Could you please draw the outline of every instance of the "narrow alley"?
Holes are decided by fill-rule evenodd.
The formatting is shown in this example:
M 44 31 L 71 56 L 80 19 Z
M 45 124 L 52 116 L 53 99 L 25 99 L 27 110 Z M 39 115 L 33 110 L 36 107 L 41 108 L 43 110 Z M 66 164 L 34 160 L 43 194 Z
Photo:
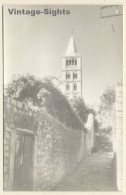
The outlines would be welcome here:
M 101 152 L 97 153 L 96 153 L 89 156 L 81 162 L 80 163 L 75 171 L 70 174 L 66 177 L 65 176 L 64 180 L 53 189 L 55 191 L 115 191 L 117 190 L 116 185 L 116 180 L 114 168 L 114 164 L 113 153 L 111 152 Z

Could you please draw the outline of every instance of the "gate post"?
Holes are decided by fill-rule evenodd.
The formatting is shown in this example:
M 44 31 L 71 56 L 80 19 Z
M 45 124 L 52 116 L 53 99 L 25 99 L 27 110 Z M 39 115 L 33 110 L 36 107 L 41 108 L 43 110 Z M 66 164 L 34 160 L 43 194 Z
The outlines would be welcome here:
M 89 155 L 92 150 L 94 146 L 94 116 L 91 112 L 88 116 L 87 122 L 86 125 L 85 125 L 88 131 L 86 138 L 87 142 L 86 144 L 87 146 L 87 151 Z

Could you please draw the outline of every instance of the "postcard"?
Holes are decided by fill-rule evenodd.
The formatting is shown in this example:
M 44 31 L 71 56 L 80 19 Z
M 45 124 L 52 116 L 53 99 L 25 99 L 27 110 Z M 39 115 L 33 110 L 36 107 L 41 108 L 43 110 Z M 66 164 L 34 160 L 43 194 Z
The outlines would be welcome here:
M 123 5 L 116 4 L 108 5 L 79 5 L 55 4 L 28 5 L 8 4 L 2 6 L 3 36 L 3 71 L 4 75 L 3 82 L 4 89 L 3 108 L 3 191 L 54 191 L 109 192 L 115 192 L 122 191 L 123 177 L 123 92 Z

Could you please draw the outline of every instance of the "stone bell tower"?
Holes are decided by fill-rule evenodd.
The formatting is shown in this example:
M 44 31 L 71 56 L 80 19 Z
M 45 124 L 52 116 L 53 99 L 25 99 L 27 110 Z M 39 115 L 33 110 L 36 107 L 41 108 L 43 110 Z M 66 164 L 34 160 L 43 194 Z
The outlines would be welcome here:
M 67 98 L 72 99 L 72 98 L 81 97 L 82 99 L 82 60 L 81 55 L 77 50 L 74 39 L 73 33 L 72 33 L 65 56 L 63 57 L 62 68 L 62 79 L 63 83 L 62 90 L 64 94 L 65 94 Z

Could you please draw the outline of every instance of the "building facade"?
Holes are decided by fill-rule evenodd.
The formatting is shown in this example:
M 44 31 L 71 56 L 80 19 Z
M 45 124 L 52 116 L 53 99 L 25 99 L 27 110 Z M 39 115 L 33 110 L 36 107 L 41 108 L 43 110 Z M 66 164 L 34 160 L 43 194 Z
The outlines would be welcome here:
M 82 97 L 82 60 L 81 55 L 77 50 L 75 43 L 73 33 L 72 35 L 69 42 L 66 54 L 65 55 L 63 58 L 62 65 L 62 79 L 63 83 L 62 90 L 66 97 L 70 99 L 78 97 Z

